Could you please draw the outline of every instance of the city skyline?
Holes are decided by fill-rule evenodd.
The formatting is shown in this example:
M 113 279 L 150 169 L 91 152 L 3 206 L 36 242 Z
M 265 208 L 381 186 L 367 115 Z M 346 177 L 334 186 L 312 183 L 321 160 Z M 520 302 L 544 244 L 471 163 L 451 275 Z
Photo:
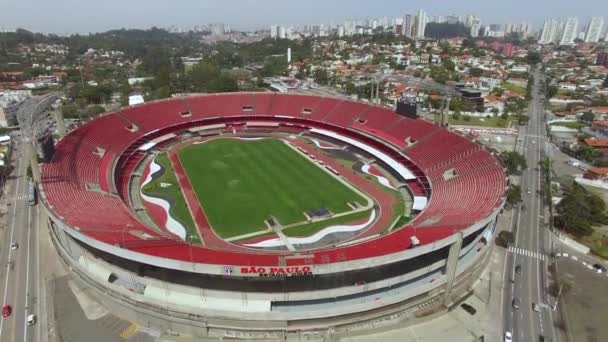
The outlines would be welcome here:
M 494 3 L 482 1 L 471 1 L 464 3 L 455 3 L 437 0 L 424 1 L 414 0 L 405 4 L 395 0 L 381 0 L 373 3 L 357 0 L 346 3 L 338 1 L 330 3 L 317 0 L 311 0 L 305 3 L 295 3 L 272 0 L 261 3 L 250 0 L 232 1 L 230 5 L 213 1 L 201 1 L 185 0 L 178 3 L 169 3 L 153 0 L 144 2 L 140 0 L 131 1 L 127 4 L 116 0 L 109 0 L 102 3 L 83 3 L 70 0 L 58 0 L 51 3 L 43 2 L 35 4 L 38 10 L 33 13 L 30 2 L 9 2 L 3 5 L 3 10 L 0 14 L 0 27 L 7 29 L 23 28 L 37 32 L 62 34 L 96 32 L 122 28 L 177 27 L 189 28 L 220 21 L 237 30 L 247 30 L 266 29 L 271 25 L 336 24 L 349 19 L 361 19 L 386 16 L 402 16 L 406 14 L 415 14 L 422 8 L 429 16 L 440 15 L 460 15 L 473 14 L 481 18 L 484 24 L 503 24 L 523 22 L 529 22 L 539 29 L 547 18 L 577 17 L 581 26 L 585 26 L 593 16 L 608 16 L 608 2 L 585 1 L 585 6 L 574 6 L 571 1 L 536 1 L 532 3 L 521 0 L 512 1 L 507 3 Z M 70 21 L 63 20 L 66 13 L 70 13 Z

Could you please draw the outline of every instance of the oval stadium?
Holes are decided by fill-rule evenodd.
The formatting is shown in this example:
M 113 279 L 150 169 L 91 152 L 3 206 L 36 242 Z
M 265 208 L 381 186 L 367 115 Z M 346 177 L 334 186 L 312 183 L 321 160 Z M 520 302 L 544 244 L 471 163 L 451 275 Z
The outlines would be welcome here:
M 154 313 L 168 330 L 190 330 L 196 336 L 230 337 L 249 340 L 279 338 L 288 334 L 338 334 L 398 322 L 405 323 L 444 311 L 466 295 L 488 263 L 497 217 L 504 205 L 506 181 L 504 167 L 491 152 L 472 139 L 428 121 L 401 115 L 390 109 L 336 98 L 273 93 L 229 93 L 178 97 L 120 109 L 80 125 L 58 141 L 52 159 L 40 167 L 40 198 L 48 215 L 51 234 L 64 263 L 112 305 L 134 313 Z

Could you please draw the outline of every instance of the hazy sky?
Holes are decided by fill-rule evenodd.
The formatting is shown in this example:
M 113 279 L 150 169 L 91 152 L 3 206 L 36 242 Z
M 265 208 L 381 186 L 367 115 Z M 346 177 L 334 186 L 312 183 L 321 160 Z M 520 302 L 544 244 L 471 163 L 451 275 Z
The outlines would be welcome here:
M 117 28 L 147 28 L 152 26 L 167 27 L 172 25 L 186 27 L 213 22 L 222 22 L 238 29 L 248 29 L 264 27 L 273 24 L 337 23 L 349 18 L 365 18 L 379 16 L 394 16 L 414 12 L 421 7 L 429 13 L 445 15 L 470 13 L 479 15 L 485 23 L 499 23 L 529 21 L 534 23 L 537 28 L 545 17 L 578 16 L 582 27 L 591 15 L 608 17 L 608 0 L 224 0 L 220 1 L 202 0 L 0 0 L 0 27 L 9 28 L 23 27 L 33 31 L 62 33 L 94 32 Z

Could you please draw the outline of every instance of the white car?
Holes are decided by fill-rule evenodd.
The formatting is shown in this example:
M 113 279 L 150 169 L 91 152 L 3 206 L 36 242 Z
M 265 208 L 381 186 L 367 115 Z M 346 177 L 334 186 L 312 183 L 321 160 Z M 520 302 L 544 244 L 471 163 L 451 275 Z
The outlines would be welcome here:
M 504 335 L 504 342 L 512 342 L 513 340 L 512 341 L 512 336 L 511 332 L 507 331 L 506 331 Z
M 17 242 L 12 242 L 11 245 L 11 249 L 13 250 L 17 250 L 19 246 Z

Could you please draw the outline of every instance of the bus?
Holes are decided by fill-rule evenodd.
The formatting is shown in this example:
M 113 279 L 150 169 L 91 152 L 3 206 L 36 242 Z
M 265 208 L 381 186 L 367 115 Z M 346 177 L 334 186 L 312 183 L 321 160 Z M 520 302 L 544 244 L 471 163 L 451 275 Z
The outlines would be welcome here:
M 30 206 L 32 206 L 36 205 L 36 192 L 35 185 L 33 181 L 30 181 L 28 185 L 28 202 Z

